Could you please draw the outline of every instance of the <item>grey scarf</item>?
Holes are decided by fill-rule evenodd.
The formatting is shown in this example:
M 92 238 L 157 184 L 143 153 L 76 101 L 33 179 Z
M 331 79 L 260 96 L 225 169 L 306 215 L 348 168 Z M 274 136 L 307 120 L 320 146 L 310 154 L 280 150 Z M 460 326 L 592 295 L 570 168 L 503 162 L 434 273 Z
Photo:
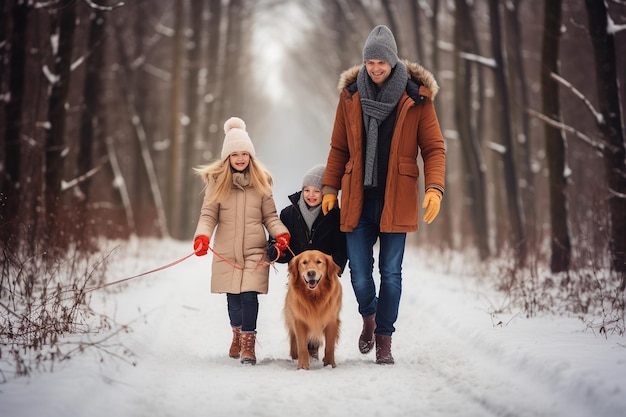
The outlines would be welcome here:
M 311 207 L 305 203 L 302 193 L 301 193 L 298 203 L 299 208 L 303 218 L 304 219 L 310 233 L 313 224 L 321 211 L 321 203 L 315 207 Z
M 402 62 L 398 62 L 395 68 L 385 83 L 382 89 L 378 90 L 377 86 L 370 78 L 364 65 L 360 68 L 357 78 L 357 87 L 360 94 L 360 98 L 366 135 L 366 149 L 364 173 L 364 186 L 377 186 L 378 154 L 378 134 L 379 124 L 387 118 L 397 105 L 399 100 L 406 88 L 408 77 L 408 72 L 406 67 Z

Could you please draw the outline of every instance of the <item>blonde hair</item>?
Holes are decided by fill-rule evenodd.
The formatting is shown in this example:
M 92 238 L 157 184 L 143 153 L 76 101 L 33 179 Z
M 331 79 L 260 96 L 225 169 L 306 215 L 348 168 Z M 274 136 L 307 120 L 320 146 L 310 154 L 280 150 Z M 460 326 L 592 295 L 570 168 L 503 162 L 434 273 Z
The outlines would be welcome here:
M 194 171 L 204 180 L 206 191 L 210 186 L 212 193 L 209 198 L 209 203 L 215 202 L 219 203 L 225 200 L 228 196 L 232 188 L 233 182 L 233 174 L 230 162 L 230 154 L 224 159 L 215 161 L 212 163 L 195 168 Z M 250 181 L 250 185 L 266 196 L 272 196 L 272 190 L 273 180 L 270 172 L 265 168 L 261 162 L 250 156 L 250 161 L 246 170 L 249 174 Z

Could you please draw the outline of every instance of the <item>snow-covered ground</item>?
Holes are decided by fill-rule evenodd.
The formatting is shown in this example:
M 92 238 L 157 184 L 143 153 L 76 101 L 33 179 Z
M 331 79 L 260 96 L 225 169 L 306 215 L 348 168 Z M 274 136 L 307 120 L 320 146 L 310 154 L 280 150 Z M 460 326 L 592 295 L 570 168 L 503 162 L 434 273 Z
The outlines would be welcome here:
M 288 356 L 288 344 L 281 314 L 287 278 L 284 264 L 270 271 L 270 294 L 260 297 L 256 366 L 244 366 L 226 355 L 231 336 L 227 317 L 225 296 L 209 294 L 210 256 L 193 257 L 173 267 L 94 294 L 92 304 L 95 309 L 105 312 L 121 323 L 131 323 L 132 332 L 121 334 L 113 343 L 121 343 L 133 351 L 136 367 L 106 355 L 102 359 L 92 350 L 56 366 L 53 372 L 35 373 L 29 378 L 13 379 L 0 386 L 0 417 L 197 416 L 458 416 L 469 417 L 510 416 L 623 417 L 626 412 L 626 339 L 618 336 L 600 337 L 583 330 L 584 324 L 575 318 L 551 317 L 524 319 L 512 312 L 495 316 L 491 312 L 503 297 L 469 277 L 439 274 L 426 269 L 418 251 L 409 248 L 405 257 L 403 299 L 393 341 L 394 366 L 376 366 L 373 353 L 361 356 L 356 345 L 361 326 L 348 276 L 343 276 L 344 296 L 341 336 L 336 354 L 337 368 L 322 367 L 320 362 L 313 362 L 311 371 L 296 370 L 296 364 Z M 161 266 L 191 252 L 191 242 L 141 241 L 138 248 L 125 250 L 109 266 L 109 282 Z

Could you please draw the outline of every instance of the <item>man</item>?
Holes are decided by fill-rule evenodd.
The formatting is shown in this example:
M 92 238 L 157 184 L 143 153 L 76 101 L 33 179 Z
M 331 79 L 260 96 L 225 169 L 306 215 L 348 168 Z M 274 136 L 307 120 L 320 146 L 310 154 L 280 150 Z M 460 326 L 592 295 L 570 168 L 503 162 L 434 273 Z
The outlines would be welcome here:
M 391 352 L 391 340 L 398 314 L 402 285 L 402 264 L 407 232 L 418 231 L 418 185 L 419 171 L 417 159 L 420 152 L 424 163 L 425 195 L 423 205 L 425 223 L 431 223 L 438 214 L 444 191 L 445 163 L 445 145 L 432 101 L 439 88 L 432 74 L 418 64 L 399 60 L 394 36 L 387 26 L 379 25 L 374 28 L 365 42 L 363 53 L 364 64 L 347 70 L 341 75 L 339 85 L 341 91 L 331 138 L 331 145 L 323 178 L 323 198 L 322 209 L 325 214 L 338 204 L 338 193 L 341 189 L 341 230 L 345 232 L 352 285 L 363 321 L 363 328 L 359 340 L 359 350 L 365 355 L 376 345 L 376 364 L 394 364 L 394 359 Z M 373 274 L 373 247 L 378 239 L 380 244 L 379 257 L 380 289 L 377 295 Z

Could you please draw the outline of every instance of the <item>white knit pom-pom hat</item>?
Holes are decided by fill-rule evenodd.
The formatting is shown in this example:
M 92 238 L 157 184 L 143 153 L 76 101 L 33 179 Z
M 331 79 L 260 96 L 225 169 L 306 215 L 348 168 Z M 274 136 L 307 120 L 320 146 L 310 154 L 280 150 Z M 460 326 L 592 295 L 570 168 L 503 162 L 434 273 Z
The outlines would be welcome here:
M 230 117 L 224 124 L 225 135 L 221 155 L 221 159 L 226 159 L 231 154 L 235 152 L 245 152 L 249 153 L 251 157 L 255 157 L 255 150 L 252 142 L 246 130 L 246 124 L 241 118 L 235 117 Z

